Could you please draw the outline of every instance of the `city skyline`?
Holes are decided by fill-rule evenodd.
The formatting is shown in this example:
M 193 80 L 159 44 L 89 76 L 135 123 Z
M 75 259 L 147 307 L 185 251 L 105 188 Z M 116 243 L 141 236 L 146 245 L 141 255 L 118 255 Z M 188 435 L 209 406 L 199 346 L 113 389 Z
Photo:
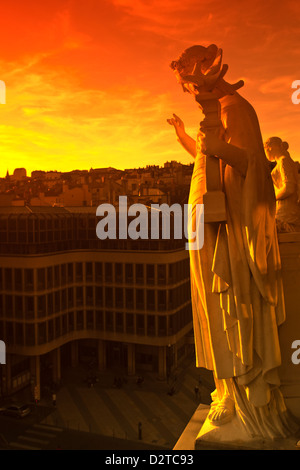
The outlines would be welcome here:
M 145 168 L 137 168 L 121 170 L 113 168 L 98 168 L 87 170 L 73 170 L 68 172 L 46 171 L 35 170 L 31 172 L 31 176 L 27 176 L 26 168 L 17 168 L 10 176 L 9 172 L 4 178 L 0 178 L 0 208 L 4 206 L 73 206 L 97 206 L 101 203 L 116 203 L 119 195 L 128 195 L 132 204 L 136 202 L 149 204 L 154 203 L 168 203 L 173 202 L 182 203 L 187 202 L 188 193 L 193 165 L 183 165 L 175 161 L 167 162 L 161 167 L 153 165 Z
M 292 0 L 279 4 L 269 0 L 263 3 L 253 0 L 246 7 L 238 1 L 224 4 L 206 0 L 200 3 L 194 0 L 166 2 L 162 5 L 155 0 L 148 2 L 123 0 L 79 1 L 46 1 L 41 5 L 32 0 L 23 4 L 19 0 L 15 0 L 1 7 L 0 39 L 3 46 L 0 61 L 0 79 L 6 83 L 6 104 L 0 106 L 1 153 L 0 177 L 5 177 L 7 169 L 11 175 L 14 168 L 25 167 L 29 172 L 35 169 L 65 171 L 88 168 L 110 167 L 123 169 L 154 164 L 160 165 L 167 160 L 177 160 L 184 164 L 192 163 L 193 159 L 177 144 L 173 129 L 165 122 L 175 111 L 184 121 L 188 132 L 195 135 L 202 116 L 192 99 L 180 91 L 169 65 L 187 46 L 215 43 L 224 50 L 224 62 L 229 64 L 228 79 L 231 83 L 243 78 L 245 86 L 239 91 L 254 107 L 258 115 L 264 140 L 276 134 L 289 143 L 292 159 L 300 161 L 299 114 L 300 105 L 292 103 L 292 83 L 298 79 L 299 52 L 295 45 L 300 36 L 299 20 L 300 10 L 296 1 Z

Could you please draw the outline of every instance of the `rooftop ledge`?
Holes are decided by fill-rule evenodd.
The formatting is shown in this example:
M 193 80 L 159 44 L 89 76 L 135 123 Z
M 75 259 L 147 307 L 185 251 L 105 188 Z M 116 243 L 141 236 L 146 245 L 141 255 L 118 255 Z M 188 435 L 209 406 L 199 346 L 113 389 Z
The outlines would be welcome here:
M 300 438 L 300 434 L 298 433 L 288 438 L 282 439 L 275 439 L 273 440 L 252 438 L 247 435 L 236 415 L 230 422 L 220 426 L 212 426 L 206 419 L 209 409 L 209 405 L 200 404 L 175 445 L 173 450 L 177 451 L 210 450 L 299 450 L 300 446 L 297 444 Z

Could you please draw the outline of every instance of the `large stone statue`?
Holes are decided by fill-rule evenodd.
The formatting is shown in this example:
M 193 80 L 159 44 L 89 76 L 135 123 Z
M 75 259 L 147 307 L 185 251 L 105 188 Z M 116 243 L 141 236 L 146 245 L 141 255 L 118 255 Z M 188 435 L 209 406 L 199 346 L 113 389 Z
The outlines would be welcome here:
M 276 201 L 276 216 L 278 231 L 283 232 L 292 232 L 300 229 L 300 206 L 298 200 L 300 196 L 298 193 L 298 170 L 296 164 L 292 159 L 288 151 L 289 144 L 278 137 L 270 137 L 265 143 L 266 154 L 269 160 L 276 163 L 276 164 L 271 173 L 274 185 Z
M 194 46 L 185 50 L 177 60 L 170 64 L 182 89 L 193 95 L 204 115 L 196 141 L 186 134 L 182 120 L 174 114 L 168 121 L 175 129 L 178 139 L 184 147 L 195 159 L 189 199 L 190 204 L 204 203 L 204 247 L 200 250 L 190 250 L 191 288 L 197 366 L 213 370 L 216 387 L 208 417 L 213 426 L 219 426 L 237 418 L 249 435 L 264 438 L 285 437 L 295 430 L 279 388 L 280 383 L 278 371 L 281 361 L 278 328 L 285 320 L 285 312 L 280 270 L 280 260 L 275 221 L 275 197 L 268 161 L 265 155 L 258 119 L 253 107 L 235 91 L 242 86 L 242 82 L 232 85 L 223 79 L 228 67 L 222 64 L 222 51 L 214 45 L 208 47 Z M 196 217 L 193 210 L 192 223 L 195 230 Z

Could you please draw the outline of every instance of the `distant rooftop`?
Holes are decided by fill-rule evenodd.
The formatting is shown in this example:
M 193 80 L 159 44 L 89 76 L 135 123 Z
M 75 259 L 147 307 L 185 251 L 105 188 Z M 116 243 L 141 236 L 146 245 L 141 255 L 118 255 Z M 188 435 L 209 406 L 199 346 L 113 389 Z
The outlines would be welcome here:
M 43 213 L 55 214 L 82 213 L 91 213 L 95 214 L 96 210 L 96 206 L 76 206 L 72 207 L 50 206 L 33 206 L 27 205 L 25 206 L 0 206 L 0 214 L 25 214 L 36 213 L 34 214 Z

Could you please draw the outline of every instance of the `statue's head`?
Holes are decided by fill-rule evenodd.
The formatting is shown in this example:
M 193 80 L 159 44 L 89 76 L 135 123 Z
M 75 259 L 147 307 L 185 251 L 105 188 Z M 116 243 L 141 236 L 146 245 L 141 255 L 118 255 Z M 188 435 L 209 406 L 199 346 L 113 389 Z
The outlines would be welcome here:
M 196 45 L 188 48 L 181 54 L 177 60 L 171 62 L 170 66 L 174 72 L 177 79 L 178 83 L 182 85 L 183 90 L 195 95 L 214 91 L 218 86 L 222 86 L 226 94 L 234 93 L 235 90 L 243 86 L 242 80 L 233 86 L 222 80 L 228 69 L 228 65 L 222 65 L 222 49 L 220 49 L 214 44 L 209 45 L 211 46 L 205 47 L 200 45 Z
M 264 143 L 265 150 L 267 157 L 270 161 L 272 161 L 276 159 L 276 157 L 287 156 L 289 155 L 288 148 L 289 148 L 289 144 L 278 137 L 271 137 Z

